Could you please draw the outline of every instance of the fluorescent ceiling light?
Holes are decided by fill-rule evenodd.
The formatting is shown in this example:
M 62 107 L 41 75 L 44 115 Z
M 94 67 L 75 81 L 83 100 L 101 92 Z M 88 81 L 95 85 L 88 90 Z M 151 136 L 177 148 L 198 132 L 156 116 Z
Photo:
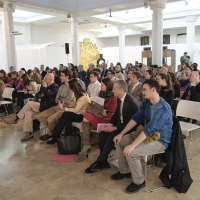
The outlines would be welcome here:
M 43 14 L 31 12 L 19 10 L 15 10 L 15 12 L 13 14 L 13 18 L 15 22 L 20 22 L 25 23 L 41 20 L 55 17 L 55 16 Z M 1 17 L 1 12 L 0 15 Z

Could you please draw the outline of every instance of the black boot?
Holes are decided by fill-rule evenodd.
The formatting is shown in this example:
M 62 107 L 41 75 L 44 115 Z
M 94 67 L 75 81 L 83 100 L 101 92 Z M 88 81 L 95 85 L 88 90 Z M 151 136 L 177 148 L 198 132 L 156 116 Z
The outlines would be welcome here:
M 55 144 L 57 141 L 55 137 L 52 138 L 52 139 L 47 142 L 47 144 Z

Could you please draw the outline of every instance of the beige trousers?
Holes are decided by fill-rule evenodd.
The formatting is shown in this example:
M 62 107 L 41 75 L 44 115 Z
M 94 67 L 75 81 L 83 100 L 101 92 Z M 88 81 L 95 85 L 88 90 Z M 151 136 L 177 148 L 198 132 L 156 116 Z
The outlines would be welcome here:
M 57 106 L 55 106 L 51 108 L 40 113 L 39 114 L 37 117 L 37 118 L 44 126 L 48 128 L 48 130 L 47 134 L 51 136 L 52 134 L 53 136 L 53 131 L 58 120 L 59 120 L 63 113 L 63 112 L 62 108 L 61 110 L 58 104 Z
M 20 119 L 21 119 L 25 118 L 23 130 L 23 132 L 33 132 L 33 120 L 34 116 L 36 116 L 40 111 L 39 112 L 40 107 L 40 103 L 31 101 L 28 101 L 25 105 L 20 111 L 17 115 Z

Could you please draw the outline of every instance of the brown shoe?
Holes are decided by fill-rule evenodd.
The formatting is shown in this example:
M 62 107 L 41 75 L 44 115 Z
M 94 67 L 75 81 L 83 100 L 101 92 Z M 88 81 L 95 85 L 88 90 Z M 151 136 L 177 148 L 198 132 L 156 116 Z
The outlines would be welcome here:
M 22 141 L 26 141 L 33 138 L 34 136 L 31 134 L 33 133 L 27 132 L 26 131 L 26 135 L 20 140 Z
M 54 136 L 50 136 L 47 134 L 44 135 L 39 138 L 39 139 L 43 141 L 47 140 L 53 137 Z

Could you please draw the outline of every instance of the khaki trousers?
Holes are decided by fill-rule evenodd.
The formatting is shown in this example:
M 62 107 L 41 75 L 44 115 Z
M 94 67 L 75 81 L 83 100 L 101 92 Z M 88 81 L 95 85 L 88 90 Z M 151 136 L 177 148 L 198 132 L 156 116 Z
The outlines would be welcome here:
M 138 145 L 134 150 L 130 152 L 129 156 L 125 157 L 123 151 L 126 146 L 131 144 L 134 140 L 129 134 L 128 135 L 124 135 L 118 145 L 116 145 L 116 148 L 120 173 L 125 174 L 131 172 L 132 178 L 134 183 L 138 185 L 143 183 L 144 181 L 144 176 L 141 163 L 140 161 L 141 157 L 145 156 L 146 155 L 153 155 L 161 152 L 165 150 L 166 148 L 163 144 L 158 141 L 154 141 L 148 144 L 147 144 L 143 142 Z
M 48 128 L 47 134 L 51 136 L 53 135 L 53 131 L 58 120 L 59 120 L 63 113 L 63 112 L 62 108 L 61 110 L 58 104 L 57 106 L 55 106 L 40 113 L 39 114 L 37 117 L 37 118 L 44 126 Z
M 34 116 L 36 116 L 40 111 L 39 112 L 40 107 L 40 103 L 32 101 L 28 101 L 25 105 L 20 111 L 17 115 L 20 119 L 21 119 L 25 118 L 23 130 L 23 132 L 33 132 L 33 120 Z

